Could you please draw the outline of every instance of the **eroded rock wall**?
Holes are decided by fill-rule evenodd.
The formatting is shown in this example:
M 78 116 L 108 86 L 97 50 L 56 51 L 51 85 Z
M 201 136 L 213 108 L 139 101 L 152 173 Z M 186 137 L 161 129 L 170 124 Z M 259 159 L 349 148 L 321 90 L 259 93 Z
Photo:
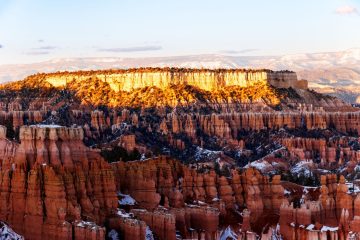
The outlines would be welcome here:
M 107 216 L 113 214 L 117 207 L 116 187 L 113 172 L 109 164 L 102 159 L 99 154 L 88 149 L 82 142 L 83 133 L 81 128 L 71 128 L 52 126 L 22 126 L 20 130 L 20 145 L 12 144 L 2 139 L 6 147 L 2 151 L 2 164 L 0 172 L 0 216 L 2 220 L 6 221 L 13 227 L 15 231 L 23 235 L 28 239 L 104 239 L 105 233 L 105 228 L 97 226 L 103 224 Z M 10 153 L 14 153 L 13 157 L 9 157 Z
M 81 81 L 96 78 L 108 83 L 113 90 L 117 92 L 122 91 L 130 91 L 134 89 L 154 86 L 162 89 L 171 85 L 186 84 L 198 87 L 202 89 L 210 91 L 228 86 L 236 86 L 247 87 L 259 82 L 267 82 L 275 87 L 284 88 L 294 87 L 303 88 L 306 84 L 299 84 L 297 78 L 296 73 L 292 72 L 275 72 L 267 70 L 227 70 L 223 69 L 215 70 L 185 69 L 179 71 L 179 69 L 151 69 L 145 70 L 139 69 L 137 70 L 129 70 L 109 72 L 103 72 L 99 71 L 74 73 L 68 72 L 45 75 L 45 81 L 56 87 L 62 87 L 74 79 Z

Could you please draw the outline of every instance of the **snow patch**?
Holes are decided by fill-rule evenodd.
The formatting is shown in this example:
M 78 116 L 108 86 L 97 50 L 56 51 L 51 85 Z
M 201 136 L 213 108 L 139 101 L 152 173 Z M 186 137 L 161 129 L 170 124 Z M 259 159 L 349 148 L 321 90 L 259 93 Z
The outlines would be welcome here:
M 220 236 L 220 240 L 237 240 L 238 238 L 237 234 L 235 234 L 232 230 L 230 226 L 228 226 L 225 230 L 221 232 Z
M 130 195 L 123 194 L 120 192 L 118 192 L 118 196 L 123 197 L 121 198 L 123 199 L 119 200 L 119 204 L 122 205 L 131 205 L 131 206 L 136 204 L 135 198 L 134 200 Z
M 360 189 L 358 185 L 356 184 L 351 183 L 353 182 L 346 182 L 345 184 L 347 185 L 348 189 L 347 193 L 349 194 L 354 193 L 360 193 Z
M 149 227 L 148 225 L 146 228 L 146 231 L 145 240 L 154 240 L 154 237 L 152 232 L 150 228 Z
M 63 126 L 52 124 L 38 124 L 36 125 L 31 125 L 31 127 L 46 128 L 62 128 Z
M 125 212 L 124 210 L 118 209 L 117 214 L 119 216 L 123 218 L 131 218 L 131 215 L 130 214 Z
M 311 225 L 308 225 L 306 229 L 309 230 L 314 230 L 315 225 L 313 224 L 309 224 Z
M 4 223 L 0 221 L 0 239 L 3 240 L 24 240 L 24 237 L 23 237 L 15 232 L 8 226 Z
M 92 229 L 96 229 L 100 227 L 96 224 L 97 223 L 86 221 L 80 221 L 75 225 L 78 227 L 86 228 L 85 227 Z
M 256 161 L 249 164 L 251 165 L 249 166 L 257 168 L 259 170 L 263 170 L 265 169 L 267 164 L 264 162 L 260 162 Z
M 223 153 L 221 152 L 223 151 L 214 151 L 202 148 L 198 146 L 196 149 L 196 151 L 194 157 L 196 161 L 199 161 L 204 159 L 208 160 L 217 156 Z
M 118 232 L 116 230 L 112 229 L 108 234 L 108 238 L 111 240 L 119 240 L 120 239 L 119 236 Z
M 323 226 L 321 229 L 322 232 L 330 231 L 333 232 L 338 231 L 338 227 L 335 227 Z
M 299 161 L 295 166 L 291 168 L 290 172 L 294 175 L 298 177 L 302 176 L 307 177 L 308 177 L 312 176 L 312 172 L 309 169 L 310 166 L 308 166 L 313 164 L 313 162 L 311 161 Z
M 248 168 L 253 167 L 260 171 L 260 172 L 265 173 L 265 172 L 270 170 L 273 169 L 272 165 L 268 162 L 264 160 L 258 160 L 253 162 L 252 162 L 246 165 L 245 168 Z

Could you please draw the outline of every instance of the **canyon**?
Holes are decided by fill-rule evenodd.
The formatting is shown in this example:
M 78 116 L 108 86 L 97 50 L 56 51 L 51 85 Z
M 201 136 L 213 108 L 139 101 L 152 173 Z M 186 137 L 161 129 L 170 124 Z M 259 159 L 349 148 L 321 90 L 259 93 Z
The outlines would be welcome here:
M 359 109 L 337 98 L 321 94 L 309 89 L 306 80 L 298 80 L 296 73 L 288 71 L 229 69 L 142 68 L 138 69 L 86 71 L 36 74 L 19 81 L 0 85 L 0 219 L 5 227 L 12 230 L 15 237 L 29 239 L 198 239 L 360 239 L 360 184 L 357 180 L 360 176 Z

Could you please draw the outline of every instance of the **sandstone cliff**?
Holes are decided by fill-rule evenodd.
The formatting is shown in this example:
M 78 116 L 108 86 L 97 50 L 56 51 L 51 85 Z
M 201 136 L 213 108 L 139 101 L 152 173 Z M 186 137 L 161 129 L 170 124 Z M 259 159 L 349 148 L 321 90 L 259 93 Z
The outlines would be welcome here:
M 110 166 L 96 153 L 85 147 L 82 141 L 83 135 L 82 129 L 41 125 L 40 126 L 20 127 L 20 145 L 10 145 L 2 149 L 2 163 L 0 173 L 1 178 L 0 183 L 1 192 L 0 197 L 0 218 L 6 221 L 19 233 L 23 235 L 28 239 L 88 239 L 91 235 L 91 239 L 104 239 L 105 229 L 96 225 L 96 223 L 102 225 L 106 217 L 113 213 L 117 206 L 117 201 L 114 177 Z M 4 151 L 12 148 L 16 148 L 9 153 Z M 82 220 L 94 222 L 91 224 L 87 223 Z M 13 157 L 6 157 L 12 153 Z
M 219 89 L 228 86 L 236 86 L 247 87 L 259 82 L 265 82 L 269 83 L 275 87 L 284 88 L 302 88 L 307 87 L 304 83 L 297 80 L 296 72 L 282 71 L 276 72 L 268 70 L 222 69 L 211 70 L 209 69 L 189 69 L 167 68 L 141 68 L 139 69 L 120 70 L 98 71 L 66 72 L 50 74 L 43 74 L 35 77 L 39 78 L 55 87 L 63 87 L 75 79 L 77 81 L 88 81 L 96 78 L 108 83 L 114 92 L 125 91 L 131 91 L 138 88 L 151 87 L 153 86 L 162 89 L 169 87 L 171 85 L 180 85 L 182 84 L 194 86 L 204 90 L 211 91 Z

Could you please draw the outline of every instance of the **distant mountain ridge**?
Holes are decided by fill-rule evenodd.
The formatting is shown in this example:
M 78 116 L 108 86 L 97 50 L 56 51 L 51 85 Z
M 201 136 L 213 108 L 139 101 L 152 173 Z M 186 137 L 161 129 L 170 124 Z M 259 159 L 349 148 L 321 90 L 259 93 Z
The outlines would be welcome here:
M 295 54 L 279 56 L 231 56 L 215 54 L 180 56 L 140 58 L 99 57 L 97 58 L 76 58 L 56 59 L 37 63 L 27 64 L 0 65 L 0 82 L 7 82 L 22 79 L 29 75 L 40 72 L 46 72 L 88 70 L 119 68 L 150 67 L 176 67 L 199 68 L 269 68 L 275 70 L 289 70 L 296 71 L 300 79 L 305 79 L 309 80 L 309 87 L 314 88 L 318 91 L 323 91 L 328 92 L 328 89 L 341 89 L 341 97 L 346 100 L 354 99 L 354 94 L 360 96 L 360 48 L 355 48 L 344 51 L 335 52 L 317 53 Z M 345 92 L 351 92 L 352 98 L 343 97 Z M 337 91 L 334 91 L 335 96 Z

